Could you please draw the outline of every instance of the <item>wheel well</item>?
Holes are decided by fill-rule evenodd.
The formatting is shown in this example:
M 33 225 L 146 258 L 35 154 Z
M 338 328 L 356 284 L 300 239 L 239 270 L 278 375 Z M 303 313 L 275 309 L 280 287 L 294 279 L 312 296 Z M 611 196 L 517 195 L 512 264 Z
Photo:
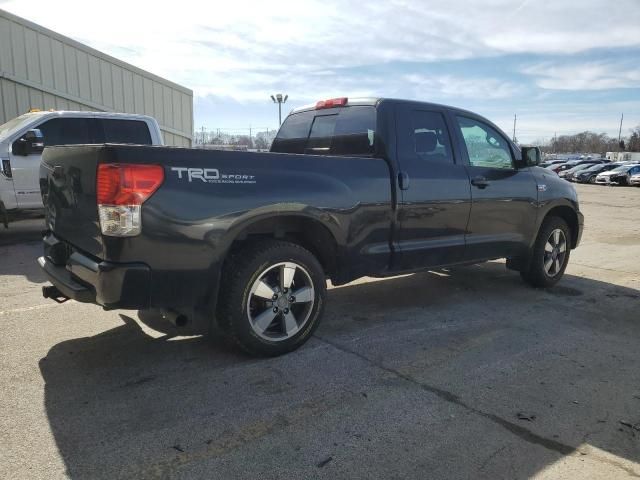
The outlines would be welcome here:
M 327 274 L 331 275 L 337 269 L 337 242 L 330 231 L 318 221 L 307 217 L 285 216 L 284 217 L 270 218 L 258 221 L 248 226 L 236 236 L 230 248 L 231 252 L 241 249 L 249 243 L 264 238 L 271 238 L 283 240 L 298 244 L 311 252 L 318 260 Z
M 573 208 L 566 206 L 558 206 L 553 208 L 546 214 L 545 219 L 553 216 L 563 218 L 571 230 L 571 248 L 575 248 L 577 243 L 578 237 L 579 226 L 578 225 L 578 218 L 576 213 Z

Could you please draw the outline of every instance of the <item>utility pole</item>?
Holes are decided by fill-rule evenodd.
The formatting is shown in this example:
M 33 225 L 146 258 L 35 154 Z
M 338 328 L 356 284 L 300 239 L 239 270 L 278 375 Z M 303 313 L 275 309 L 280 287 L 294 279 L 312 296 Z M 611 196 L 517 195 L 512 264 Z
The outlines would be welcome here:
M 204 146 L 205 142 L 205 127 L 203 126 L 201 127 L 202 133 L 202 143 Z
M 288 95 L 284 95 L 280 93 L 279 93 L 274 96 L 275 95 L 271 95 L 271 98 L 273 102 L 278 104 L 279 120 L 279 124 L 280 126 L 282 122 L 281 119 L 281 107 L 284 102 L 285 104 L 288 98 Z
M 515 113 L 514 116 L 513 133 L 513 139 L 512 139 L 515 144 L 516 141 L 516 121 L 517 117 Z
M 623 114 L 622 112 L 621 117 L 619 130 L 618 147 L 618 151 L 620 151 L 621 139 L 621 134 L 623 119 Z

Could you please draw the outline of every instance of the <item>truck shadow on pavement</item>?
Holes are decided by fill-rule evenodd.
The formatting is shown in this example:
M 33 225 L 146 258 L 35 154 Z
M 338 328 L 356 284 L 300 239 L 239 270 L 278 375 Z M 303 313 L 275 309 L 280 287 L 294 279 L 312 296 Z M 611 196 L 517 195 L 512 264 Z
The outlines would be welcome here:
M 10 276 L 23 277 L 33 283 L 44 283 L 47 279 L 37 263 L 38 256 L 42 255 L 43 249 L 41 240 L 31 242 L 23 243 L 19 245 L 10 243 L 2 244 L 2 236 L 0 236 L 0 276 Z
M 324 322 L 307 345 L 292 354 L 272 359 L 252 359 L 214 338 L 147 335 L 137 320 L 122 314 L 123 325 L 92 337 L 70 340 L 55 345 L 39 363 L 45 383 L 45 409 L 59 450 L 71 478 L 257 478 L 346 478 L 525 478 L 572 461 L 574 474 L 589 466 L 611 472 L 611 477 L 640 475 L 640 325 L 637 320 L 640 291 L 568 274 L 553 291 L 531 290 L 499 263 L 489 264 L 350 285 L 330 290 Z
M 34 242 L 38 242 L 42 240 L 42 236 L 41 232 L 46 228 L 43 216 L 40 214 L 34 214 L 32 213 L 18 220 L 12 219 L 7 229 L 0 222 L 0 247 L 22 243 Z

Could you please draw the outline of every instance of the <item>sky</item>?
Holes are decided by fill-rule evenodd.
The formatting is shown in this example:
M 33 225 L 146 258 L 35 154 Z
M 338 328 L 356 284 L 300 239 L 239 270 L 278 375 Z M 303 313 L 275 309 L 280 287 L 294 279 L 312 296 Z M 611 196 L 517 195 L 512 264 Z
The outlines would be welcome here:
M 23 0 L 0 0 L 0 7 L 151 72 L 194 90 L 194 127 L 258 130 L 278 126 L 277 108 L 269 97 L 277 92 L 290 95 L 283 112 L 324 98 L 374 96 L 415 99 L 462 107 L 484 115 L 512 134 L 514 113 L 518 117 L 516 135 L 521 142 L 549 140 L 552 136 L 590 130 L 617 137 L 621 113 L 624 113 L 623 136 L 640 123 L 640 0 L 458 0 L 436 1 L 373 0 L 365 2 L 333 0 L 255 1 L 246 0 L 161 2 L 111 0 L 107 2 Z

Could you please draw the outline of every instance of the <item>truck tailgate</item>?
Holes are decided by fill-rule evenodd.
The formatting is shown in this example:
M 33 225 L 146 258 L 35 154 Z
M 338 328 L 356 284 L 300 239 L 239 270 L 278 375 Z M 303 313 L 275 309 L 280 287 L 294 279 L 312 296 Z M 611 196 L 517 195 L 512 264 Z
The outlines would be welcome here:
M 45 210 L 47 228 L 60 239 L 66 241 L 79 250 L 98 258 L 103 258 L 103 242 L 99 222 L 96 198 L 96 173 L 99 156 L 103 150 L 102 146 L 79 145 L 75 146 L 47 147 L 43 153 L 40 171 L 40 184 Z

